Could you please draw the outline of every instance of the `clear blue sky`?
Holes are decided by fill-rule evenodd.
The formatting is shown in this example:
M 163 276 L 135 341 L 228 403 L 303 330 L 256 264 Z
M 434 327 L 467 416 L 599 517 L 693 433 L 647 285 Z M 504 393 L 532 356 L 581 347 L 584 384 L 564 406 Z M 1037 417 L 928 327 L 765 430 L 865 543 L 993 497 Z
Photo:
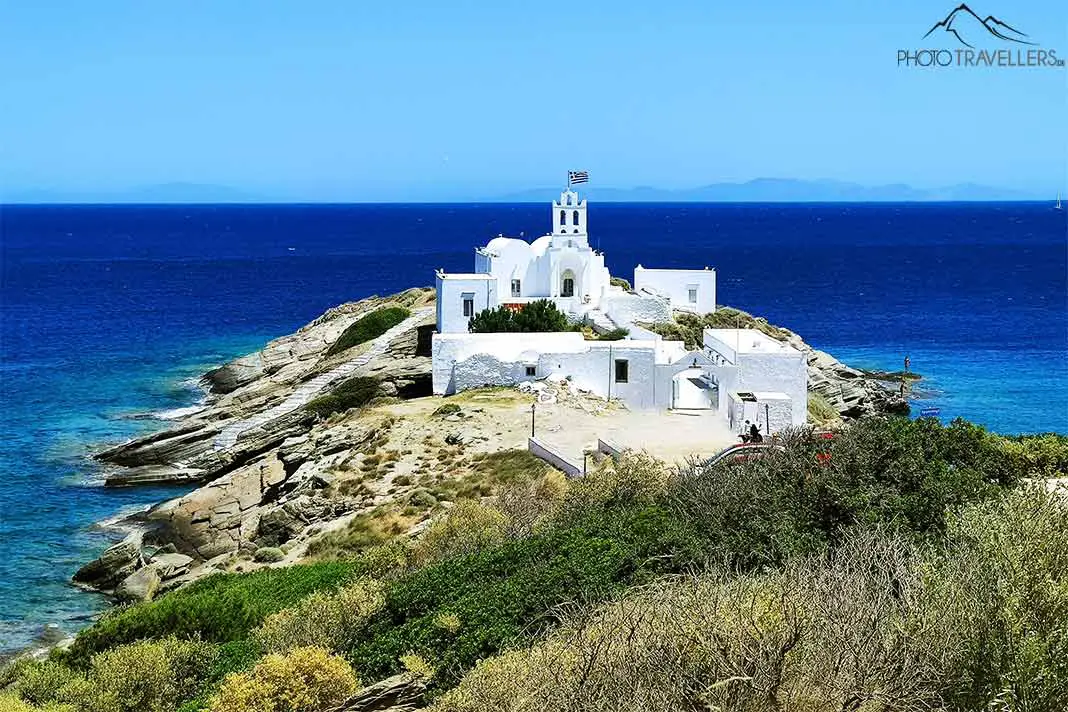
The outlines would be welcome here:
M 827 178 L 872 184 L 902 181 L 922 188 L 967 181 L 1052 194 L 1066 185 L 1068 74 L 1064 69 L 915 70 L 896 67 L 897 49 L 926 47 L 921 35 L 955 6 L 953 0 L 860 0 L 731 2 L 716 0 L 544 2 L 338 1 L 25 2 L 0 0 L 0 185 L 9 190 L 107 191 L 166 182 L 212 183 L 282 198 L 333 200 L 433 200 L 488 195 L 559 183 L 566 168 L 588 168 L 599 185 L 681 187 L 762 177 Z M 1068 4 L 1062 0 L 974 0 L 970 5 L 982 15 L 994 14 L 1068 59 Z

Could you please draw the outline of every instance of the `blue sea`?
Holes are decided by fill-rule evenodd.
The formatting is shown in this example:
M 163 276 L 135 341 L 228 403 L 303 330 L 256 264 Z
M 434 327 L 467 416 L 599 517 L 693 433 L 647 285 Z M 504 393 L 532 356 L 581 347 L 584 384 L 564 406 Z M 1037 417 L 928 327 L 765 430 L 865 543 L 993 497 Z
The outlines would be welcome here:
M 473 266 L 472 248 L 499 234 L 537 236 L 551 225 L 548 205 L 12 206 L 0 208 L 2 330 L 0 334 L 0 469 L 0 651 L 26 646 L 48 622 L 72 633 L 107 604 L 68 585 L 71 574 L 117 535 L 99 523 L 181 492 L 166 489 L 104 490 L 88 454 L 103 446 L 164 425 L 158 413 L 194 404 L 201 396 L 195 377 L 207 368 L 290 332 L 337 303 L 432 283 L 434 268 L 465 272 Z M 612 273 L 629 278 L 636 263 L 651 267 L 716 267 L 719 302 L 760 314 L 853 365 L 898 370 L 906 353 L 923 379 L 921 406 L 939 407 L 943 420 L 962 416 L 1002 433 L 1068 431 L 1068 258 L 1066 217 L 1046 203 L 985 204 L 600 204 L 590 207 L 591 242 L 603 249 Z

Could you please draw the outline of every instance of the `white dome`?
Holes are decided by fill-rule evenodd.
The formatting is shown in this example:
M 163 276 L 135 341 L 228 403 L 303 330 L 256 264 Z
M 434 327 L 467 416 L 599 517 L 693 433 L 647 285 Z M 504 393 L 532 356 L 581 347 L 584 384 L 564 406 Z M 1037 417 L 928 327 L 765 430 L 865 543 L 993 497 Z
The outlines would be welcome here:
M 552 236 L 548 235 L 544 235 L 544 236 L 537 238 L 534 242 L 530 244 L 530 249 L 535 256 L 542 256 L 551 244 Z
M 486 245 L 485 250 L 498 253 L 503 252 L 514 246 L 521 245 L 527 247 L 527 243 L 523 240 L 515 238 L 501 237 L 495 237 Z

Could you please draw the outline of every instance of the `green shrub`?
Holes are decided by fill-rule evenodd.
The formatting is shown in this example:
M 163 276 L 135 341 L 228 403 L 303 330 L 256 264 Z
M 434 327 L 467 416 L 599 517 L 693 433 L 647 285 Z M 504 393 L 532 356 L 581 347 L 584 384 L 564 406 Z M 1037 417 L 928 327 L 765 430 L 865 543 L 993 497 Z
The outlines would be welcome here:
M 223 681 L 229 674 L 244 672 L 252 668 L 262 658 L 264 651 L 255 641 L 244 639 L 223 644 L 217 647 L 215 659 L 195 696 L 190 698 L 179 708 L 178 712 L 199 712 L 205 709 Z
M 432 416 L 441 417 L 460 413 L 462 409 L 457 403 L 444 403 L 433 411 Z
M 703 332 L 705 328 L 715 328 L 756 329 L 777 340 L 786 340 L 790 335 L 788 331 L 768 323 L 765 319 L 751 315 L 744 311 L 722 305 L 714 312 L 701 315 L 686 313 L 677 313 L 674 321 L 643 325 L 667 339 L 684 341 L 688 349 L 701 349 L 703 345 Z
M 1024 472 L 1026 476 L 1036 478 L 1055 478 L 1068 477 L 1068 436 L 1054 433 L 1005 437 L 1002 448 L 1013 459 L 1015 466 Z
M 280 548 L 274 547 L 262 547 L 257 549 L 254 555 L 254 560 L 258 562 L 271 563 L 282 561 L 285 557 L 285 553 Z
M 34 706 L 20 699 L 16 694 L 8 692 L 0 692 L 0 712 L 76 712 L 72 707 L 53 704 L 49 704 L 43 707 Z
M 435 712 L 516 712 L 537 709 L 571 712 L 594 709 L 639 709 L 657 712 L 691 709 L 835 712 L 843 710 L 1018 710 L 1062 712 L 1068 690 L 1068 505 L 1061 495 L 1034 489 L 970 505 L 948 523 L 947 540 L 923 547 L 892 527 L 851 528 L 832 551 L 792 560 L 783 568 L 745 573 L 714 569 L 692 576 L 662 579 L 603 606 L 572 608 L 559 628 L 532 647 L 485 659 L 430 708 Z
M 377 379 L 371 377 L 359 376 L 345 380 L 334 389 L 330 394 L 318 397 L 307 403 L 305 408 L 323 418 L 338 412 L 343 412 L 353 408 L 361 407 L 367 404 L 379 395 L 379 383 Z
M 362 579 L 335 592 L 319 592 L 312 595 L 293 606 L 271 615 L 253 634 L 254 639 L 268 652 L 286 652 L 295 648 L 320 647 L 335 652 L 345 652 L 354 645 L 367 619 L 384 606 L 383 585 L 371 579 Z
M 820 393 L 809 392 L 807 396 L 807 408 L 809 421 L 819 425 L 831 423 L 840 419 L 840 414 Z
M 173 709 L 179 703 L 194 696 L 202 680 L 210 671 L 215 655 L 214 647 L 204 643 L 169 638 L 161 641 L 144 641 L 117 647 L 94 656 L 89 673 L 91 707 L 94 712 L 165 712 Z
M 488 548 L 504 541 L 507 523 L 504 515 L 497 509 L 472 501 L 463 501 L 435 518 L 416 543 L 414 549 L 415 562 L 431 562 Z
M 17 691 L 21 698 L 27 702 L 36 705 L 41 705 L 54 701 L 58 691 L 73 680 L 82 676 L 59 662 L 45 660 L 28 662 L 20 666 L 15 679 Z
M 615 341 L 625 339 L 629 334 L 629 330 L 622 327 L 617 327 L 595 337 L 601 341 Z
M 336 706 L 352 694 L 358 687 L 359 683 L 350 666 L 344 659 L 332 655 L 320 648 L 298 648 L 285 655 L 275 654 L 268 655 L 249 671 L 228 676 L 210 703 L 209 712 L 316 712 Z
M 743 566 L 779 564 L 792 554 L 812 552 L 836 541 L 841 532 L 854 525 L 894 522 L 921 535 L 938 535 L 944 528 L 946 511 L 988 498 L 1019 482 L 1019 473 L 1001 447 L 999 439 L 979 427 L 958 420 L 947 427 L 932 419 L 870 418 L 859 421 L 829 442 L 830 460 L 823 464 L 816 456 L 816 444 L 804 439 L 782 453 L 730 466 L 728 473 L 682 470 L 670 485 L 668 496 L 680 515 L 694 522 L 712 546 Z
M 346 329 L 326 352 L 326 356 L 330 356 L 379 337 L 392 327 L 398 325 L 410 316 L 410 311 L 402 307 L 385 307 L 376 310 L 360 318 Z
M 217 655 L 216 647 L 205 643 L 168 638 L 158 641 L 142 641 L 116 647 L 93 656 L 87 675 L 75 671 L 57 661 L 47 661 L 28 666 L 21 670 L 16 686 L 18 693 L 25 701 L 38 705 L 58 705 L 83 712 L 163 712 L 194 696 L 204 679 L 208 677 Z
M 182 638 L 198 637 L 211 642 L 225 642 L 244 638 L 269 615 L 293 604 L 316 591 L 336 589 L 360 571 L 359 562 L 325 562 L 311 565 L 300 565 L 282 568 L 267 568 L 244 574 L 216 574 L 148 602 L 126 608 L 104 618 L 79 634 L 69 649 L 59 657 L 75 667 L 87 667 L 92 654 L 125 643 L 145 638 L 160 638 L 172 635 Z
M 405 532 L 419 520 L 417 515 L 406 515 L 394 506 L 384 505 L 373 510 L 356 515 L 342 528 L 327 532 L 310 542 L 306 549 L 307 556 L 322 558 L 343 558 L 352 556 L 386 544 L 399 535 Z
M 941 694 L 952 710 L 995 709 L 1061 710 L 1068 695 L 1068 507 L 1063 489 L 1051 493 L 1038 486 L 967 508 L 950 521 L 947 532 L 948 544 L 928 576 L 924 624 L 944 645 Z
M 632 289 L 630 282 L 624 278 L 618 277 L 610 277 L 610 285 L 614 286 L 618 286 L 629 292 L 633 290 Z
M 476 661 L 544 631 L 552 622 L 545 613 L 560 604 L 578 600 L 603 600 L 629 585 L 679 565 L 679 556 L 691 562 L 696 554 L 685 543 L 694 539 L 686 523 L 657 506 L 626 511 L 605 511 L 583 522 L 443 561 L 412 572 L 398 580 L 387 592 L 385 609 L 369 621 L 364 637 L 352 650 L 350 658 L 366 678 L 379 679 L 399 671 L 399 657 L 412 653 L 436 662 L 436 684 L 446 688 L 456 683 Z M 457 631 L 441 624 L 451 615 L 463 623 Z
M 551 300 L 545 299 L 527 303 L 520 309 L 515 311 L 505 306 L 484 310 L 473 317 L 469 324 L 469 332 L 474 333 L 535 332 L 557 332 L 574 330 L 573 326 Z

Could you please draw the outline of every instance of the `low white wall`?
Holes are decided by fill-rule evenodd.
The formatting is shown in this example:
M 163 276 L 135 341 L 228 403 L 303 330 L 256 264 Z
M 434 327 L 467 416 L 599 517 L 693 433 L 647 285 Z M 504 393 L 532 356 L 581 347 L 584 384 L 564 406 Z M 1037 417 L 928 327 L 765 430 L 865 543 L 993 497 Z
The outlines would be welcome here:
M 728 400 L 728 424 L 732 432 L 740 433 L 745 431 L 744 422 L 747 419 L 758 424 L 760 431 L 763 435 L 779 433 L 792 426 L 797 425 L 794 421 L 794 402 L 783 394 L 754 394 L 757 401 L 746 403 L 740 400 L 736 393 L 730 393 Z M 770 418 L 770 428 L 767 426 Z
M 624 452 L 622 447 L 613 442 L 602 438 L 598 438 L 597 443 L 598 451 L 611 457 L 616 460 L 620 459 Z
M 546 443 L 533 436 L 528 439 L 528 449 L 531 453 L 560 470 L 567 476 L 578 477 L 584 475 L 582 466 L 574 463 L 569 460 L 560 452 Z
M 714 312 L 716 307 L 716 280 L 715 269 L 648 269 L 639 265 L 634 272 L 634 290 L 647 289 L 666 296 L 671 300 L 671 308 L 702 313 Z M 696 290 L 696 302 L 689 301 L 689 292 L 691 287 Z
M 793 404 L 791 400 L 785 399 L 778 399 L 776 400 L 768 400 L 763 402 L 767 407 L 765 413 L 765 417 L 770 419 L 770 432 L 773 434 L 778 433 L 794 425 L 793 418 Z M 758 398 L 758 404 L 762 400 Z
M 435 394 L 446 394 L 484 385 L 511 385 L 521 380 L 530 380 L 525 374 L 526 363 L 537 363 L 544 351 L 564 353 L 586 351 L 587 345 L 580 332 L 559 332 L 558 333 L 434 334 L 432 338 L 432 368 L 433 390 Z M 464 384 L 475 383 L 484 379 L 497 378 L 497 383 L 487 382 L 459 387 L 454 379 L 458 369 Z M 543 377 L 549 373 L 539 370 L 536 377 Z M 477 357 L 467 366 L 462 364 L 473 357 Z

